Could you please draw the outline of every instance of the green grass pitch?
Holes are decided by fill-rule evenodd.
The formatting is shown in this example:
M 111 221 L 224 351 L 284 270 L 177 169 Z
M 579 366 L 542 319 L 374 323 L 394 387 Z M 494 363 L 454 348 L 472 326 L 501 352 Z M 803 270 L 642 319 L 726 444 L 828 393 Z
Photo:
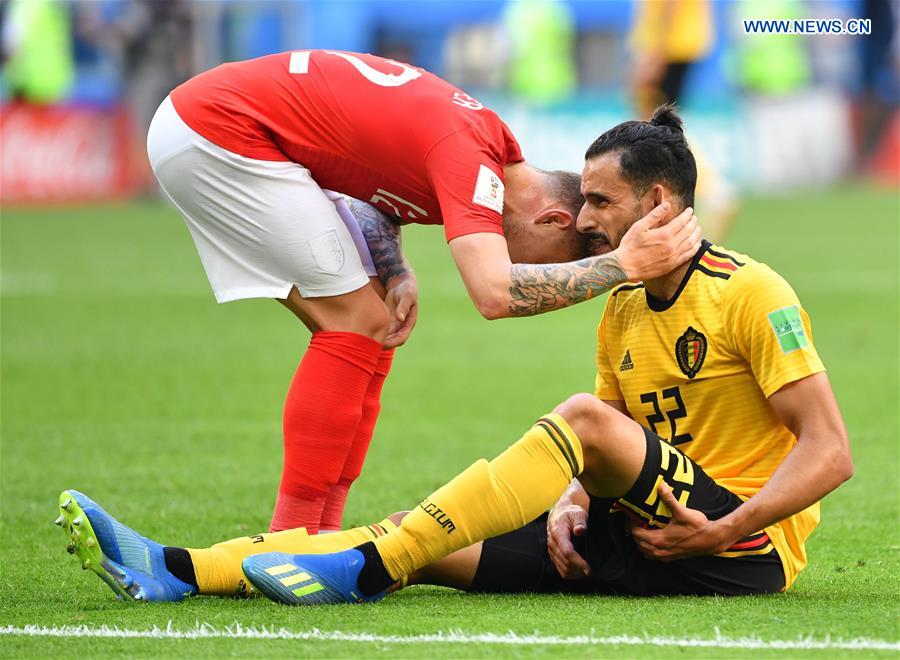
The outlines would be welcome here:
M 747 201 L 729 246 L 767 262 L 791 281 L 812 316 L 815 336 L 849 426 L 857 469 L 855 478 L 824 502 L 822 523 L 808 545 L 812 562 L 790 593 L 771 597 L 637 599 L 559 596 L 476 597 L 436 588 L 412 588 L 374 607 L 284 608 L 269 602 L 200 598 L 179 604 L 117 603 L 107 587 L 65 553 L 65 535 L 53 525 L 55 498 L 62 488 L 81 488 L 127 524 L 164 543 L 194 546 L 265 530 L 274 500 L 281 462 L 280 415 L 285 390 L 309 337 L 282 307 L 264 299 L 216 306 L 184 225 L 173 209 L 157 203 L 2 211 L 2 541 L 0 551 L 0 656 L 437 655 L 456 657 L 499 655 L 670 657 L 872 655 L 835 645 L 835 640 L 882 640 L 894 656 L 900 647 L 898 625 L 898 201 L 895 193 L 854 187 Z M 407 507 L 480 456 L 492 457 L 567 394 L 592 389 L 595 328 L 604 302 L 596 301 L 534 319 L 487 322 L 477 316 L 453 267 L 438 228 L 409 228 L 406 241 L 422 292 L 420 323 L 408 346 L 399 353 L 385 391 L 383 413 L 363 476 L 350 494 L 345 523 L 360 524 Z M 190 639 L 86 637 L 104 625 L 126 631 L 190 631 L 206 623 L 221 635 Z M 239 627 L 293 632 L 295 639 L 255 639 L 232 635 Z M 24 636 L 20 628 L 83 626 L 82 634 Z M 780 650 L 776 642 L 811 640 L 823 648 Z M 536 635 L 502 644 L 483 635 Z M 454 643 L 427 636 L 450 630 L 461 635 Z M 375 639 L 350 638 L 355 633 L 378 635 Z M 301 639 L 315 629 L 322 638 Z

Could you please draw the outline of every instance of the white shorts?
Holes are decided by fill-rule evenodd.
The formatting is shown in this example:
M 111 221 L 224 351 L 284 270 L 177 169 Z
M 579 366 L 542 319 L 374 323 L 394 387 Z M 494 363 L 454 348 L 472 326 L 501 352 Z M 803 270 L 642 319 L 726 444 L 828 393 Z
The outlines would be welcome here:
M 264 161 L 242 157 L 217 146 L 188 127 L 179 116 L 167 96 L 155 114 L 148 132 L 148 152 L 150 163 L 162 189 L 185 218 L 218 303 L 246 298 L 263 297 L 285 299 L 294 285 L 305 298 L 340 295 L 362 288 L 376 273 L 365 240 L 342 195 L 321 189 L 305 167 L 295 163 Z

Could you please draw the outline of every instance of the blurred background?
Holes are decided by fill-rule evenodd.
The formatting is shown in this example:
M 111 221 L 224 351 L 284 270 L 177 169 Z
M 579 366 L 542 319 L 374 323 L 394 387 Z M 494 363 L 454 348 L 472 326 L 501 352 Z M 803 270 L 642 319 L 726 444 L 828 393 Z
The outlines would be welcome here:
M 900 46 L 897 39 L 900 4 L 887 0 L 785 0 L 683 1 L 386 0 L 3 0 L 0 4 L 2 27 L 2 199 L 4 203 L 99 200 L 149 194 L 153 186 L 145 158 L 144 136 L 153 112 L 169 90 L 195 73 L 222 63 L 290 49 L 324 48 L 369 52 L 422 66 L 478 96 L 511 125 L 530 161 L 545 168 L 580 169 L 583 150 L 598 134 L 616 122 L 650 112 L 660 101 L 676 100 L 682 108 L 701 169 L 698 203 L 712 238 L 721 240 L 745 193 L 780 191 L 862 177 L 896 188 L 900 174 Z M 742 18 L 869 18 L 873 32 L 868 36 L 743 34 Z

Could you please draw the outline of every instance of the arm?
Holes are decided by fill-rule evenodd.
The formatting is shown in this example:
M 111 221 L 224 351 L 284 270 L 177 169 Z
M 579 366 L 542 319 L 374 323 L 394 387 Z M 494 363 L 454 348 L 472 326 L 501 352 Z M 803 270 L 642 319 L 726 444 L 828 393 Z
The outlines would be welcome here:
M 591 257 L 574 262 L 551 264 L 511 264 L 505 239 L 499 234 L 479 233 L 464 235 L 449 241 L 450 249 L 470 296 L 481 314 L 488 319 L 534 315 L 566 307 L 601 295 L 622 282 L 649 279 L 669 272 L 692 257 L 699 246 L 699 228 L 690 208 L 662 227 L 656 227 L 666 219 L 669 208 L 667 203 L 658 206 L 631 227 L 616 250 L 604 255 Z
M 414 277 L 411 266 L 402 253 L 401 242 L 400 226 L 369 204 L 362 203 L 357 200 L 349 200 L 350 210 L 359 225 L 368 246 L 374 264 L 379 277 L 386 290 L 389 290 L 397 278 Z
M 822 372 L 787 385 L 769 397 L 769 403 L 778 416 L 797 438 L 797 444 L 775 471 L 764 487 L 746 503 L 720 521 L 734 538 L 732 542 L 797 513 L 817 502 L 852 476 L 853 466 L 846 429 L 827 376 Z
M 826 375 L 818 373 L 786 385 L 769 397 L 769 403 L 782 421 L 797 438 L 797 443 L 760 491 L 730 514 L 716 521 L 710 521 L 700 512 L 683 507 L 675 499 L 666 485 L 661 486 L 660 494 L 673 513 L 672 522 L 661 530 L 632 529 L 632 534 L 646 556 L 663 561 L 722 552 L 740 539 L 799 512 L 818 501 L 852 476 L 853 466 L 845 426 Z
M 409 336 L 417 320 L 418 304 L 418 295 L 416 279 L 411 267 L 401 250 L 400 226 L 372 206 L 355 200 L 351 200 L 350 209 L 360 228 L 368 246 L 373 263 L 385 290 L 385 303 L 391 313 L 391 323 L 385 342 L 385 348 L 393 348 L 403 344 Z

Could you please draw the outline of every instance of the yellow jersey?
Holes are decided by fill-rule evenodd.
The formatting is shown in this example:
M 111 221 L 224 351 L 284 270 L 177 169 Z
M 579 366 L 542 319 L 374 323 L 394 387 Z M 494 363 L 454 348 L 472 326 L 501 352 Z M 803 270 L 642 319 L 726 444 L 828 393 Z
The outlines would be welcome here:
M 596 397 L 624 402 L 630 415 L 696 461 L 712 479 L 745 500 L 760 490 L 797 441 L 768 405 L 767 398 L 786 384 L 825 370 L 813 344 L 810 322 L 791 286 L 768 266 L 704 241 L 673 298 L 662 302 L 646 292 L 643 284 L 625 284 L 611 292 L 598 331 Z M 780 555 L 788 588 L 807 563 L 804 542 L 819 522 L 819 504 L 813 506 L 764 530 Z

